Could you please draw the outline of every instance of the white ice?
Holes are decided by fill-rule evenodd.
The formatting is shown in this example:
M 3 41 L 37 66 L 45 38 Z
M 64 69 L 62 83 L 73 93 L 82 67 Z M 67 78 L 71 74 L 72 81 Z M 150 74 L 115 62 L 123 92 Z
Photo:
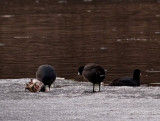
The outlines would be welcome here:
M 143 86 L 139 87 L 121 87 L 101 86 L 101 92 L 92 93 L 92 84 L 88 82 L 79 82 L 72 80 L 68 80 L 61 78 L 57 78 L 54 84 L 54 88 L 52 88 L 50 92 L 44 92 L 34 93 L 24 90 L 25 83 L 31 80 L 29 79 L 0 79 L 0 120 L 3 121 L 160 121 L 160 87 L 147 87 Z

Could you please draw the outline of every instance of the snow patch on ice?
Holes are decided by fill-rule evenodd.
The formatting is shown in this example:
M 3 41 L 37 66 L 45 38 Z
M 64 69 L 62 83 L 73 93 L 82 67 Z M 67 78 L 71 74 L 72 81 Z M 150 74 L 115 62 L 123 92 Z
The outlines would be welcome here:
M 92 0 L 84 0 L 84 2 L 92 2 Z
M 145 70 L 145 72 L 152 73 L 160 73 L 160 71 L 152 69 L 150 70 Z
M 121 39 L 117 39 L 117 42 L 128 41 L 144 41 L 144 42 L 148 40 L 145 38 L 138 38 L 132 37 L 134 38 L 127 38 Z
M 104 47 L 100 47 L 101 50 L 106 50 L 108 48 Z
M 14 16 L 15 15 L 1 15 L 2 18 L 10 18 Z
M 160 15 L 155 15 L 156 17 L 160 17 Z
M 4 43 L 0 43 L 0 46 L 4 46 L 5 44 Z
M 63 4 L 63 3 L 67 3 L 67 0 L 59 0 L 58 3 Z
M 160 34 L 160 32 L 155 32 L 155 34 Z
M 15 36 L 12 38 L 19 39 L 28 39 L 32 37 L 28 36 Z

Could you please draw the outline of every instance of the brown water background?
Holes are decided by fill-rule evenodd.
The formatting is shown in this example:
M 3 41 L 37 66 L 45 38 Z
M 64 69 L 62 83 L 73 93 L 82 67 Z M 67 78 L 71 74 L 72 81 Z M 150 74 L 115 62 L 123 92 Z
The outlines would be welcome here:
M 107 76 L 105 83 L 107 83 L 113 79 L 118 77 L 127 76 L 125 75 L 132 76 L 133 69 L 137 68 L 141 69 L 142 73 L 141 79 L 143 83 L 156 82 L 160 82 L 160 4 L 160 0 L 0 0 L 0 78 L 35 78 L 35 73 L 39 65 L 44 64 L 50 64 L 55 67 L 58 77 L 61 77 L 83 81 L 83 78 L 77 76 L 77 70 L 80 65 L 84 65 L 88 63 L 96 63 L 105 68 Z

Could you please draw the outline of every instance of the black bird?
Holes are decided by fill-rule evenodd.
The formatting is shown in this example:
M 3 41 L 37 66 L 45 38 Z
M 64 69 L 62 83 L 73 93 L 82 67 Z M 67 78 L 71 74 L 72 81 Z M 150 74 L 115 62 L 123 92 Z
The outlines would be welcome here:
M 112 81 L 109 85 L 110 86 L 140 86 L 140 76 L 141 74 L 139 69 L 135 69 L 133 73 L 133 77 L 132 78 L 130 77 L 125 77 L 116 79 Z
M 49 90 L 50 90 L 51 84 L 55 81 L 56 77 L 56 73 L 54 67 L 50 65 L 40 65 L 42 66 L 38 66 L 40 67 L 38 68 L 36 73 L 36 77 L 39 81 L 43 82 L 45 86 L 48 85 L 49 86 Z
M 93 82 L 93 92 L 95 92 L 94 88 L 95 84 L 99 84 L 99 92 L 100 90 L 100 84 L 105 78 L 105 70 L 100 66 L 96 64 L 86 64 L 88 65 L 79 67 L 78 71 L 78 75 L 82 75 L 84 78 L 85 79 L 91 82 L 92 84 Z

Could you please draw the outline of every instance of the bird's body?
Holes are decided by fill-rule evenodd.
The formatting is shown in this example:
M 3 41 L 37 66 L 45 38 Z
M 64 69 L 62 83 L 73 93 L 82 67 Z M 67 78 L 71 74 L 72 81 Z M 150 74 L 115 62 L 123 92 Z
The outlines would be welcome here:
M 110 86 L 140 86 L 140 70 L 139 69 L 135 69 L 133 75 L 133 77 L 128 77 L 118 78 L 112 81 L 109 85 Z
M 104 69 L 100 66 L 96 64 L 88 64 L 85 66 L 81 66 L 79 69 L 80 76 L 81 74 L 84 78 L 85 79 L 91 82 L 92 84 L 93 82 L 93 93 L 95 90 L 94 89 L 94 85 L 97 84 L 99 84 L 99 92 L 100 90 L 100 84 L 105 78 L 105 73 Z
M 49 86 L 49 90 L 50 90 L 51 84 L 55 81 L 56 77 L 56 73 L 54 68 L 52 67 L 54 66 L 48 65 L 43 65 L 39 66 L 39 67 L 36 73 L 36 77 L 39 81 L 43 82 L 45 86 L 48 85 Z

